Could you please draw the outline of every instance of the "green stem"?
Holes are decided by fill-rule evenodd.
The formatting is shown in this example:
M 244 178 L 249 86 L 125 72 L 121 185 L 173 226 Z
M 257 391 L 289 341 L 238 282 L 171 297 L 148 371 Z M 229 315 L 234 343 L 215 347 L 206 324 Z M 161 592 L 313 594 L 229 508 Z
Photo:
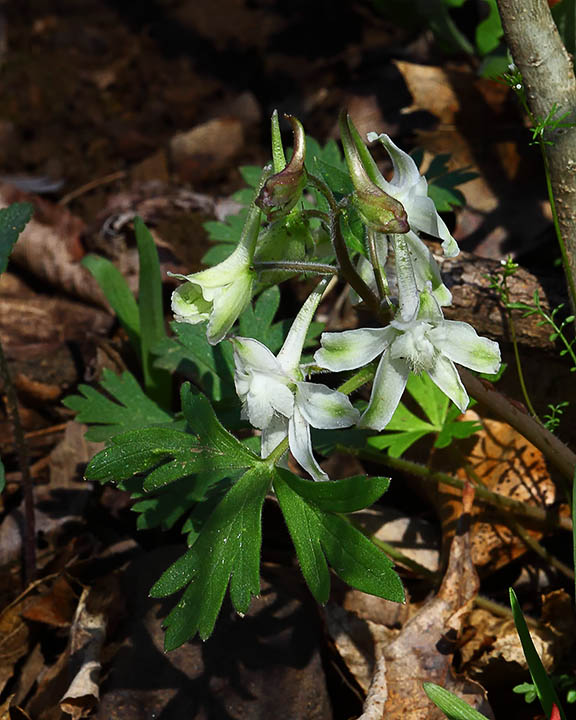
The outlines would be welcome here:
M 526 546 L 537 554 L 549 564 L 555 567 L 567 577 L 574 581 L 574 570 L 565 564 L 550 553 L 533 537 L 517 522 L 515 518 L 508 513 L 507 520 L 513 530 Z M 466 460 L 462 452 L 458 451 L 458 455 L 464 469 L 468 476 L 474 484 L 477 493 L 479 488 L 485 488 L 484 482 L 474 469 Z
M 338 268 L 328 264 L 291 261 L 261 261 L 259 262 L 254 262 L 253 266 L 256 271 L 270 271 L 279 270 L 294 271 L 300 273 L 314 273 L 320 275 L 331 275 L 338 274 Z
M 362 299 L 370 310 L 385 324 L 388 319 L 383 312 L 379 298 L 374 294 L 370 288 L 359 275 L 351 262 L 345 242 L 340 229 L 339 218 L 339 211 L 332 213 L 330 225 L 330 234 L 333 246 L 343 277 Z
M 350 394 L 374 378 L 376 370 L 376 363 L 368 364 L 362 368 L 338 387 L 338 391 L 348 395 Z
M 559 222 L 555 200 L 553 192 L 548 160 L 545 151 L 544 142 L 540 138 L 539 144 L 542 155 L 544 167 L 547 191 L 552 214 L 554 228 L 559 246 L 563 265 L 570 296 L 572 310 L 576 309 L 576 286 L 575 279 L 571 271 L 571 266 L 569 262 L 566 248 Z
M 385 552 L 390 558 L 411 570 L 417 575 L 423 577 L 435 584 L 439 579 L 438 573 L 430 570 L 416 561 L 410 558 L 393 546 L 379 539 L 371 534 L 370 538 L 372 542 Z
M 343 453 L 353 455 L 371 462 L 399 470 L 404 473 L 424 478 L 433 482 L 445 484 L 456 488 L 463 489 L 466 483 L 459 479 L 440 471 L 432 471 L 427 467 L 417 463 L 399 458 L 394 458 L 389 455 L 369 448 L 360 449 L 337 445 L 337 450 Z M 568 518 L 558 517 L 545 509 L 537 507 L 500 495 L 480 486 L 475 488 L 477 497 L 489 504 L 531 519 L 552 528 L 559 528 L 568 531 L 572 531 L 572 521 Z
M 299 211 L 301 217 L 308 218 L 314 218 L 319 219 L 325 223 L 328 227 L 330 220 L 329 214 L 317 209 L 303 209 Z
M 308 172 L 307 175 L 308 182 L 313 186 L 324 196 L 328 203 L 333 214 L 338 212 L 338 205 L 330 188 L 324 181 Z
M 389 290 L 382 271 L 377 251 L 375 239 L 375 233 L 371 230 L 367 228 L 368 247 L 376 281 L 381 301 L 387 298 L 389 294 Z
M 288 437 L 283 439 L 265 459 L 265 461 L 272 470 L 277 463 L 278 463 L 284 454 L 288 451 L 289 447 L 289 441 Z
M 523 397 L 527 407 L 530 413 L 536 420 L 540 422 L 540 420 L 532 404 L 525 381 L 520 356 L 514 320 L 513 320 L 511 311 L 507 308 L 507 314 L 511 337 L 517 373 Z

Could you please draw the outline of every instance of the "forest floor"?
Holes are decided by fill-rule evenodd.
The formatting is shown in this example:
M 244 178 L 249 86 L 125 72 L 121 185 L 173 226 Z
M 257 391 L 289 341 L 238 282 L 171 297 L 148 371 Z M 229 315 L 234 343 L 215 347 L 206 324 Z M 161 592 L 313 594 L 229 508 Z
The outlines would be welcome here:
M 475 409 L 484 420 L 484 433 L 456 454 L 418 446 L 408 457 L 464 479 L 470 462 L 490 490 L 554 512 L 554 523 L 523 525 L 476 508 L 466 556 L 454 561 L 437 595 L 461 503 L 460 495 L 393 469 L 390 493 L 360 520 L 368 531 L 404 552 L 429 571 L 427 575 L 402 567 L 410 602 L 400 607 L 336 584 L 329 605 L 319 609 L 305 588 L 277 507 L 271 499 L 265 506 L 261 594 L 243 619 L 225 605 L 214 636 L 164 655 L 162 622 L 171 604 L 148 599 L 148 589 L 183 548 L 180 531 L 138 530 L 128 492 L 83 481 L 84 466 L 101 445 L 85 440 L 84 428 L 61 402 L 83 383 L 97 383 L 105 370 L 135 369 L 121 328 L 80 260 L 91 252 L 112 259 L 136 291 L 139 264 L 131 221 L 139 214 L 151 228 L 164 272 L 192 273 L 211 245 L 203 224 L 234 209 L 232 194 L 245 186 L 239 168 L 269 161 L 269 119 L 273 110 L 296 115 L 319 143 L 338 137 L 338 111 L 347 108 L 360 132 L 387 132 L 405 150 L 422 149 L 425 162 L 446 153 L 448 168 L 473 170 L 477 177 L 460 187 L 466 204 L 445 216 L 470 269 L 458 298 L 480 333 L 500 342 L 509 366 L 498 389 L 521 404 L 506 318 L 486 279 L 509 254 L 521 265 L 522 300 L 539 287 L 551 304 L 565 300 L 541 165 L 514 96 L 505 83 L 479 77 L 474 58 L 443 55 L 429 30 L 400 27 L 381 17 L 370 2 L 221 0 L 217 6 L 204 0 L 23 0 L 0 4 L 0 208 L 20 199 L 33 203 L 36 213 L 0 282 L 0 334 L 17 392 L 35 488 L 37 580 L 23 582 L 25 518 L 19 465 L 9 417 L 0 410 L 0 450 L 6 466 L 7 487 L 0 499 L 0 719 L 52 720 L 93 716 L 102 720 L 278 718 L 336 720 L 358 717 L 380 653 L 393 642 L 410 670 L 389 671 L 389 720 L 422 718 L 412 683 L 444 676 L 444 685 L 482 697 L 485 689 L 495 718 L 543 718 L 537 703 L 527 704 L 511 687 L 530 680 L 507 607 L 508 586 L 516 588 L 548 670 L 574 677 L 571 546 L 565 527 L 569 517 L 558 473 L 538 449 L 480 405 Z M 526 376 L 539 410 L 574 396 L 574 378 L 544 331 L 526 323 L 519 332 Z M 335 478 L 383 469 L 343 455 L 326 460 Z M 282 285 L 281 317 L 288 317 L 301 297 L 295 282 Z M 576 440 L 575 407 L 566 410 L 558 435 L 568 444 Z M 345 301 L 331 329 L 356 326 L 356 312 Z M 480 601 L 465 592 L 471 560 L 481 579 Z M 558 567 L 527 546 L 526 534 L 562 563 Z M 85 635 L 96 626 L 100 636 L 87 650 Z M 445 646 L 425 642 L 441 627 Z M 176 281 L 165 279 L 166 309 Z M 447 587 L 460 575 L 462 586 Z M 411 618 L 412 634 L 402 634 Z M 432 596 L 445 603 L 430 607 Z

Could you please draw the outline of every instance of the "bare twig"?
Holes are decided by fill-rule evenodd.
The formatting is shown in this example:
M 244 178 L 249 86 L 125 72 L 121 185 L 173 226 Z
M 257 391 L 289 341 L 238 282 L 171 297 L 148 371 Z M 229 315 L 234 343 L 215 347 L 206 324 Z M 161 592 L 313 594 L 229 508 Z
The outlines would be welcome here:
M 567 478 L 572 481 L 576 467 L 576 454 L 557 437 L 548 430 L 519 406 L 511 401 L 495 389 L 492 384 L 484 381 L 461 367 L 459 369 L 460 376 L 466 388 L 475 399 L 491 410 L 513 427 L 541 451 L 552 464 Z
M 522 76 L 529 110 L 535 120 L 542 121 L 553 113 L 558 117 L 564 116 L 561 126 L 552 124 L 544 133 L 542 146 L 554 200 L 552 209 L 557 218 L 556 226 L 559 236 L 573 312 L 576 310 L 576 127 L 568 126 L 576 119 L 576 80 L 571 59 L 564 46 L 546 0 L 497 0 L 507 43 L 515 63 Z
M 16 390 L 12 382 L 8 366 L 1 342 L 0 343 L 0 376 L 4 381 L 4 388 L 6 395 L 7 408 L 11 419 L 14 435 L 14 441 L 20 467 L 24 497 L 24 536 L 23 540 L 24 554 L 24 582 L 26 586 L 35 579 L 36 572 L 36 549 L 34 503 L 33 483 L 30 472 L 29 452 L 20 419 Z

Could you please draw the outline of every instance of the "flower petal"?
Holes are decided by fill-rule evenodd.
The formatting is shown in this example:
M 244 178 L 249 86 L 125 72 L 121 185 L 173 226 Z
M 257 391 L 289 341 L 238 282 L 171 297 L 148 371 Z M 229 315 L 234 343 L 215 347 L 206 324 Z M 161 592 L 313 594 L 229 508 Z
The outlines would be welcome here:
M 455 240 L 450 233 L 446 225 L 436 210 L 433 200 L 427 196 L 414 196 L 407 207 L 410 225 L 413 229 L 421 231 L 443 240 L 442 244 L 443 252 L 446 257 L 456 257 L 459 253 L 459 248 Z
M 213 300 L 213 308 L 207 328 L 207 340 L 212 345 L 216 345 L 222 340 L 230 330 L 239 316 L 246 308 L 251 300 L 253 281 L 253 272 L 246 270 L 238 275 L 234 282 L 223 288 Z
M 314 358 L 316 363 L 321 367 L 336 372 L 358 368 L 367 364 L 383 352 L 397 334 L 391 327 L 385 328 L 366 328 L 334 333 L 323 333 L 321 337 L 321 349 L 316 352 Z
M 395 252 L 395 261 L 396 275 L 398 290 L 399 318 L 404 322 L 409 321 L 415 317 L 418 310 L 420 299 L 419 289 L 417 283 L 412 255 L 409 244 L 405 235 L 398 234 L 393 236 L 393 240 Z
M 302 468 L 308 472 L 314 480 L 325 481 L 329 479 L 327 474 L 320 468 L 314 457 L 312 449 L 309 424 L 306 422 L 296 403 L 293 416 L 290 420 L 288 432 L 289 436 L 289 444 L 292 454 Z
M 412 231 L 406 234 L 406 238 L 412 257 L 412 264 L 418 290 L 422 291 L 426 289 L 430 282 L 432 287 L 432 292 L 441 307 L 451 305 L 452 301 L 452 296 L 447 287 L 443 284 L 439 267 L 432 253 L 423 241 Z
M 312 426 L 321 429 L 336 429 L 348 427 L 356 423 L 359 418 L 359 412 L 352 405 L 347 396 L 322 384 L 306 382 L 297 382 L 296 404 L 304 419 Z
M 452 361 L 476 371 L 487 373 L 497 373 L 501 363 L 500 349 L 497 343 L 486 338 L 478 336 L 473 327 L 466 323 L 458 321 L 444 321 L 428 333 L 429 338 L 438 350 Z
M 288 435 L 288 421 L 285 417 L 274 416 L 270 424 L 262 431 L 261 438 L 261 457 L 266 458 Z M 284 467 L 287 466 L 287 458 L 284 454 L 283 459 L 279 464 Z
M 271 380 L 270 376 L 260 373 L 254 373 L 251 378 L 250 386 L 249 390 L 244 399 L 248 419 L 253 426 L 260 429 L 264 429 L 270 425 L 274 412 L 274 408 L 270 400 L 272 393 L 277 392 L 277 381 Z
M 252 338 L 248 338 L 237 336 L 231 339 L 234 349 L 234 360 L 237 369 L 245 372 L 256 371 L 266 373 L 281 374 L 282 370 L 276 358 L 270 350 L 261 342 Z
M 177 322 L 183 322 L 191 324 L 197 324 L 205 321 L 209 319 L 212 308 L 212 303 L 204 299 L 201 287 L 191 282 L 187 282 L 180 286 L 172 293 L 171 302 L 172 311 Z
M 466 409 L 469 402 L 469 398 L 458 373 L 452 361 L 448 357 L 438 356 L 434 365 L 428 372 L 430 378 L 456 405 L 463 413 Z
M 407 363 L 402 359 L 395 359 L 391 357 L 389 352 L 385 352 L 380 362 L 374 381 L 369 405 L 358 423 L 358 427 L 366 427 L 381 431 L 389 422 L 398 406 L 405 388 L 410 371 Z
M 309 296 L 301 308 L 293 322 L 288 334 L 280 351 L 277 356 L 278 361 L 286 373 L 291 374 L 295 371 L 299 364 L 301 355 L 307 332 L 315 312 L 328 283 L 328 278 L 320 282 Z
M 367 135 L 368 142 L 379 140 L 386 149 L 392 161 L 394 169 L 394 174 L 392 179 L 388 185 L 404 190 L 418 184 L 422 177 L 412 157 L 397 146 L 387 134 L 379 134 L 372 132 Z M 408 214 L 410 210 L 406 207 Z

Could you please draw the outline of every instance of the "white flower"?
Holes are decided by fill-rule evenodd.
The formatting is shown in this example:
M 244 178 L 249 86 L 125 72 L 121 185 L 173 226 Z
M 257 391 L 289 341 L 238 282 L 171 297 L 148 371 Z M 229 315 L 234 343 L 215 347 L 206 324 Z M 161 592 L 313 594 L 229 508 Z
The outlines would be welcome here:
M 238 246 L 226 260 L 210 269 L 189 275 L 170 274 L 186 281 L 172 293 L 172 309 L 176 321 L 194 324 L 208 321 L 207 338 L 210 344 L 215 345 L 225 337 L 239 316 L 247 307 L 251 299 L 255 273 L 251 267 L 256 241 L 259 233 L 261 213 L 255 206 L 251 206 Z
M 237 392 L 242 402 L 243 414 L 253 426 L 262 430 L 261 456 L 266 458 L 284 438 L 288 437 L 290 450 L 297 461 L 315 480 L 328 480 L 328 476 L 322 471 L 313 455 L 309 426 L 322 429 L 335 429 L 347 427 L 356 423 L 360 415 L 345 395 L 324 385 L 305 381 L 299 362 L 307 330 L 325 286 L 324 281 L 309 297 L 296 318 L 282 348 L 277 357 L 264 345 L 255 339 L 239 337 L 233 338 L 235 366 L 235 383 Z
M 445 320 L 439 305 L 430 291 L 421 292 L 418 313 L 406 321 L 398 313 L 398 318 L 385 328 L 370 328 L 323 334 L 321 338 L 322 347 L 315 355 L 315 361 L 321 367 L 334 371 L 343 371 L 362 367 L 381 355 L 373 384 L 370 402 L 358 425 L 381 430 L 388 424 L 400 401 L 410 373 L 427 372 L 430 378 L 463 412 L 470 401 L 454 364 L 454 362 L 479 372 L 496 373 L 500 365 L 500 351 L 497 343 L 479 336 L 471 326 L 463 322 Z
M 458 255 L 459 249 L 455 240 L 451 235 L 446 225 L 437 212 L 433 201 L 428 195 L 428 190 L 426 178 L 420 174 L 415 162 L 410 156 L 395 145 L 388 135 L 371 132 L 366 136 L 370 142 L 378 140 L 383 144 L 391 158 L 394 169 L 394 176 L 388 183 L 379 171 L 375 163 L 371 164 L 370 173 L 376 184 L 383 190 L 402 204 L 407 214 L 410 227 L 413 231 L 421 231 L 443 240 L 442 245 L 445 256 L 452 257 Z

